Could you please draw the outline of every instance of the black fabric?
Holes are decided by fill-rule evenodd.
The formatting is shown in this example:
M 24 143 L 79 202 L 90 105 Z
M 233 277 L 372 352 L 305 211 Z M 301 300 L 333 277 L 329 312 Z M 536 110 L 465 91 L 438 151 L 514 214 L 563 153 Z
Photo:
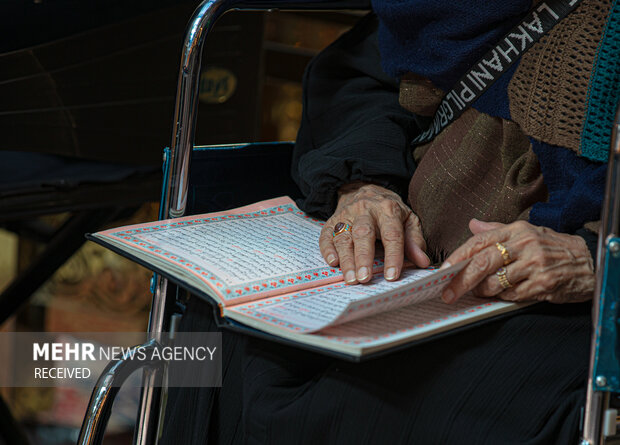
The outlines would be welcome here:
M 224 376 L 222 389 L 196 388 L 172 389 L 168 398 L 163 444 L 363 444 L 408 443 L 431 444 L 449 443 L 470 444 L 559 444 L 576 443 L 581 409 L 584 403 L 589 354 L 590 324 L 589 304 L 557 305 L 543 303 L 527 312 L 364 363 L 350 363 L 223 331 Z M 214 331 L 211 306 L 194 298 L 181 325 L 181 330 Z
M 222 388 L 170 388 L 166 404 L 165 421 L 162 438 L 160 444 L 178 445 L 205 444 L 211 443 L 232 444 L 244 443 L 241 425 L 242 401 L 242 360 L 247 338 L 227 331 L 222 337 Z M 212 306 L 197 298 L 193 298 L 188 303 L 185 313 L 179 327 L 179 332 L 221 332 L 214 319 Z
M 325 218 L 332 214 L 336 204 L 336 192 L 341 185 L 354 181 L 367 181 L 388 187 L 406 199 L 408 183 L 416 167 L 408 144 L 421 128 L 426 128 L 428 120 L 412 115 L 398 104 L 399 82 L 385 74 L 381 69 L 377 41 L 377 32 L 378 23 L 374 15 L 370 14 L 313 60 L 308 66 L 304 78 L 303 114 L 292 163 L 292 176 L 306 198 L 298 203 L 306 212 Z

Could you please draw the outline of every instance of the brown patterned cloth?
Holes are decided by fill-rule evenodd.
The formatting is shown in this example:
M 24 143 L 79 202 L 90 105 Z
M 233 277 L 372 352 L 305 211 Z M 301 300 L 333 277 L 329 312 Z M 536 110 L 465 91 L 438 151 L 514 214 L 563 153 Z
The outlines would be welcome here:
M 525 133 L 541 141 L 554 145 L 569 148 L 579 153 L 581 136 L 586 114 L 590 78 L 595 68 L 597 51 L 612 3 L 610 0 L 583 0 L 577 9 L 564 19 L 528 51 L 522 57 L 519 65 L 509 84 L 510 113 L 513 120 L 519 124 Z
M 537 159 L 526 136 L 522 133 L 517 124 L 469 109 L 432 141 L 417 147 L 413 154 L 418 166 L 409 185 L 409 203 L 420 219 L 431 257 L 436 261 L 440 261 L 472 235 L 468 229 L 468 221 L 473 217 L 487 221 L 511 222 L 518 219 L 527 219 L 530 207 L 536 202 L 546 200 L 547 195 Z M 401 83 L 400 103 L 415 114 L 431 115 L 441 99 L 442 93 L 427 81 L 415 76 L 406 76 Z
M 409 203 L 421 221 L 430 256 L 436 261 L 440 261 L 471 236 L 467 225 L 471 218 L 508 223 L 520 219 L 527 219 L 532 204 L 548 199 L 537 159 L 527 136 L 555 145 L 564 146 L 578 152 L 580 136 L 586 111 L 588 82 L 595 62 L 595 54 L 611 4 L 611 0 L 584 0 L 580 6 L 530 49 L 522 58 L 509 86 L 510 111 L 514 121 L 501 120 L 470 108 L 432 141 L 415 148 L 413 155 L 418 165 L 409 186 Z M 413 113 L 432 117 L 444 94 L 428 80 L 410 73 L 401 79 L 399 100 L 402 106 Z

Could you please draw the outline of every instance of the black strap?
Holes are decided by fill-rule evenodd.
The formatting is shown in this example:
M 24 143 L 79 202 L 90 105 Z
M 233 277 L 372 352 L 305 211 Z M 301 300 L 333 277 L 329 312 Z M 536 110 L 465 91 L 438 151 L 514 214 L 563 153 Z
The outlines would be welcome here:
M 530 48 L 546 33 L 577 7 L 581 0 L 547 0 L 535 6 L 518 25 L 512 28 L 500 42 L 482 57 L 457 81 L 456 86 L 447 93 L 438 108 L 428 129 L 420 134 L 412 141 L 412 145 L 416 145 L 429 142 L 458 117 L 474 102 Z

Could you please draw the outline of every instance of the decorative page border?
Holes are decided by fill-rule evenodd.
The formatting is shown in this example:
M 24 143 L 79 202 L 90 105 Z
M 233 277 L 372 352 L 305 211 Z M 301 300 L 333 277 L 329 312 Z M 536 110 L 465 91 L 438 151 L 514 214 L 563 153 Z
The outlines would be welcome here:
M 431 280 L 421 285 L 393 293 L 387 296 L 377 298 L 371 301 L 364 301 L 359 303 L 352 307 L 350 307 L 335 320 L 342 324 L 348 322 L 349 315 L 361 313 L 372 313 L 374 307 L 380 304 L 384 304 L 393 302 L 397 300 L 403 299 L 403 302 L 399 301 L 399 305 L 391 305 L 386 309 L 387 311 L 406 306 L 410 304 L 417 304 L 412 297 L 416 294 L 422 292 L 426 294 L 429 290 L 443 286 L 446 280 L 451 280 L 456 274 L 456 272 L 446 273 L 442 276 Z M 430 276 L 420 278 L 420 281 L 430 278 Z M 353 319 L 364 318 L 362 317 L 357 317 Z
M 236 308 L 241 312 L 261 320 L 266 323 L 279 328 L 283 328 L 295 333 L 318 336 L 333 342 L 351 345 L 365 345 L 389 338 L 401 334 L 405 334 L 418 329 L 435 326 L 440 323 L 466 316 L 476 313 L 505 302 L 499 301 L 491 301 L 453 313 L 449 315 L 405 328 L 387 332 L 381 335 L 362 337 L 346 337 L 323 334 L 308 328 L 301 327 L 287 321 L 268 315 L 263 314 L 251 309 L 244 310 L 241 308 Z M 272 304 L 299 297 L 299 295 L 291 295 L 285 297 L 272 298 L 267 301 Z M 344 286 L 344 284 L 338 284 L 331 287 L 331 289 Z M 260 304 L 249 305 L 258 307 L 264 304 Z M 353 321 L 359 321 L 362 319 L 357 319 Z
M 297 333 L 312 333 L 317 332 L 317 330 L 298 325 L 281 318 L 265 314 L 259 311 L 260 308 L 272 305 L 283 303 L 289 300 L 321 294 L 337 289 L 346 287 L 347 285 L 343 283 L 338 283 L 333 285 L 321 287 L 281 297 L 274 297 L 267 299 L 249 303 L 235 307 L 235 310 L 262 321 L 277 327 L 284 328 Z M 431 280 L 421 286 L 417 286 L 407 290 L 394 292 L 390 295 L 376 298 L 372 301 L 366 301 L 344 311 L 329 324 L 320 329 L 324 329 L 335 325 L 334 322 L 341 321 L 342 324 L 352 320 L 342 319 L 351 314 L 358 312 L 372 312 L 372 309 L 378 305 L 395 301 L 396 299 L 405 298 L 419 292 L 425 292 L 429 290 L 443 285 L 445 280 L 453 278 L 455 273 L 445 273 L 442 277 Z M 386 311 L 392 310 L 412 304 L 419 304 L 417 303 L 404 303 L 404 304 L 387 308 Z M 358 320 L 364 317 L 357 317 L 353 320 Z M 380 313 L 373 314 L 369 315 L 375 315 Z
M 422 323 L 406 328 L 402 328 L 379 335 L 358 338 L 352 337 L 345 337 L 329 335 L 318 333 L 312 334 L 334 342 L 351 345 L 363 345 L 373 343 L 381 340 L 385 340 L 391 337 L 401 334 L 405 334 L 418 329 L 435 326 L 441 323 L 466 316 L 469 316 L 473 313 L 479 312 L 489 308 L 490 307 L 507 303 L 500 301 L 489 302 L 483 303 L 474 307 L 471 307 L 437 319 Z
M 156 255 L 164 258 L 196 276 L 213 288 L 227 301 L 248 297 L 270 291 L 287 289 L 287 288 L 341 276 L 340 268 L 328 266 L 312 269 L 301 274 L 287 274 L 264 280 L 251 281 L 228 287 L 222 278 L 182 257 L 148 243 L 136 237 L 137 234 L 168 230 L 172 230 L 179 227 L 187 226 L 202 225 L 236 219 L 262 218 L 289 213 L 309 221 L 318 226 L 322 226 L 326 223 L 306 214 L 293 204 L 284 204 L 277 206 L 249 212 L 208 217 L 184 218 L 182 222 L 173 220 L 160 224 L 151 224 L 137 228 L 110 232 L 109 236 L 117 238 L 126 244 L 134 246 L 142 250 L 149 251 Z M 374 262 L 375 268 L 383 265 L 383 261 L 377 260 Z
M 237 306 L 234 309 L 248 316 L 259 319 L 274 326 L 288 329 L 292 332 L 305 333 L 313 331 L 312 329 L 306 328 L 289 322 L 283 319 L 264 314 L 257 310 L 262 307 L 281 303 L 301 297 L 307 297 L 328 292 L 337 289 L 346 287 L 347 285 L 343 283 L 337 283 L 335 284 L 279 297 L 275 297 L 246 304 L 241 307 Z

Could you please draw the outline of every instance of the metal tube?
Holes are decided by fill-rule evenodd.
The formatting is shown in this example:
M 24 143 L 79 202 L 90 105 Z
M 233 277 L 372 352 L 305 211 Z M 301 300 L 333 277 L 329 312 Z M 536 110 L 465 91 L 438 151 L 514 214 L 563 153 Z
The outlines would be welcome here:
M 602 415 L 605 409 L 604 392 L 594 390 L 594 371 L 597 343 L 600 334 L 601 326 L 598 325 L 604 268 L 604 261 L 606 249 L 606 241 L 610 236 L 617 235 L 620 228 L 620 105 L 619 103 L 612 132 L 611 148 L 609 157 L 605 197 L 603 205 L 596 261 L 597 269 L 597 277 L 592 312 L 594 326 L 591 343 L 590 368 L 588 379 L 582 445 L 598 445 L 604 442 L 601 432 L 601 423 Z
M 77 444 L 80 445 L 96 445 L 102 443 L 105 430 L 111 411 L 115 396 L 126 379 L 137 369 L 144 366 L 157 367 L 162 363 L 158 361 L 148 361 L 148 362 L 133 360 L 133 353 L 139 348 L 143 348 L 144 350 L 151 351 L 158 346 L 157 342 L 151 340 L 144 344 L 132 348 L 132 352 L 127 354 L 121 359 L 109 363 L 95 385 L 87 408 L 87 412 L 81 428 Z
M 186 35 L 181 59 L 174 115 L 174 127 L 171 145 L 171 167 L 168 183 L 162 201 L 164 208 L 163 219 L 184 216 L 187 200 L 190 156 L 194 140 L 199 88 L 199 77 L 204 41 L 217 19 L 226 12 L 232 9 L 241 10 L 306 9 L 370 9 L 370 2 L 362 0 L 346 1 L 315 0 L 306 2 L 274 1 L 206 0 L 198 7 L 190 21 Z
M 245 10 L 267 10 L 280 9 L 305 10 L 370 9 L 370 0 L 352 0 L 344 1 L 314 0 L 303 2 L 275 1 L 205 0 L 195 10 L 189 22 L 183 45 L 175 105 L 168 177 L 162 196 L 162 219 L 184 216 L 186 209 L 191 151 L 193 147 L 198 104 L 199 78 L 204 41 L 217 19 L 226 12 L 232 9 Z M 160 405 L 162 389 L 155 384 L 161 378 L 162 370 L 148 370 L 145 374 L 134 444 L 142 445 L 155 444 L 157 440 L 159 413 L 155 416 L 154 411 Z M 167 281 L 159 278 L 153 300 L 149 324 L 149 338 L 157 338 L 165 329 L 171 314 L 169 308 L 174 298 L 173 290 L 167 289 Z
M 136 427 L 134 433 L 133 443 L 143 445 L 156 443 L 159 423 L 159 408 L 162 397 L 162 389 L 161 382 L 163 378 L 163 366 L 159 368 L 148 368 L 143 371 L 142 389 Z M 168 295 L 169 289 L 167 280 L 159 276 L 153 298 L 148 329 L 149 340 L 161 341 L 161 333 L 166 331 L 170 311 L 169 306 L 174 303 L 174 295 Z

